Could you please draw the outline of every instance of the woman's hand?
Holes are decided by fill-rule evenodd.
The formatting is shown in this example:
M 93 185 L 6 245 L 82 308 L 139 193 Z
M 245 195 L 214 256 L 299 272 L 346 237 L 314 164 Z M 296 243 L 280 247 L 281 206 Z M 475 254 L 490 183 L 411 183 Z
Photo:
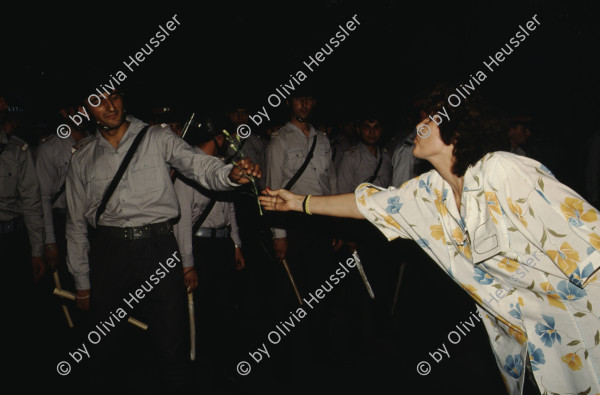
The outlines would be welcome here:
M 263 196 L 259 196 L 260 203 L 266 210 L 275 211 L 303 211 L 302 207 L 302 203 L 305 197 L 306 196 L 298 195 L 284 189 L 281 189 L 274 191 L 268 188 L 262 192 Z

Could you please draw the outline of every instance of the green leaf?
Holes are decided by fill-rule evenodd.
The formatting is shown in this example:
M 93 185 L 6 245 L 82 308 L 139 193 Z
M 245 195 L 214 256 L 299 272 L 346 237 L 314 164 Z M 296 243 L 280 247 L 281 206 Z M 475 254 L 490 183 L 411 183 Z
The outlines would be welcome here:
M 574 346 L 580 343 L 580 341 L 578 340 L 574 340 L 570 342 L 566 345 L 569 346 Z
M 499 289 L 503 289 L 502 285 L 500 284 L 493 284 L 492 286 L 495 288 Z
M 509 226 L 508 231 L 515 232 L 519 231 L 518 230 L 518 229 L 514 227 L 510 227 Z
M 528 209 L 531 216 L 534 217 L 535 217 L 534 212 L 531 206 L 529 206 L 529 209 Z
M 540 241 L 542 246 L 543 248 L 547 239 L 547 234 L 545 230 L 546 229 L 544 229 L 542 237 Z
M 521 198 L 516 201 L 516 202 L 522 204 L 526 202 L 526 198 Z
M 586 349 L 584 353 L 584 359 L 587 359 L 589 355 L 589 353 L 587 349 Z
M 556 232 L 549 228 L 548 227 L 548 232 L 554 236 L 557 237 L 566 237 L 566 234 L 560 234 Z
M 588 388 L 588 389 L 583 392 L 578 393 L 577 395 L 586 395 L 590 393 L 591 391 L 591 387 Z
M 597 331 L 595 337 L 594 336 L 595 344 L 596 345 L 598 345 L 600 342 L 600 331 Z
M 535 281 L 532 281 L 531 285 L 526 288 L 526 289 L 531 290 L 533 289 L 535 285 Z
M 539 178 L 538 183 L 539 184 L 542 191 L 544 191 L 544 184 L 542 178 Z
M 587 307 L 590 312 L 593 312 L 592 307 L 592 305 L 590 301 L 587 302 Z
M 526 254 L 530 254 L 530 244 L 528 243 L 525 249 Z
M 501 336 L 502 335 L 497 335 L 494 341 L 497 341 Z
M 532 291 L 536 296 L 538 298 L 542 300 L 543 302 L 544 300 L 545 299 L 536 292 Z
M 538 172 L 538 173 L 542 175 L 547 175 L 539 169 L 537 168 L 534 169 Z
M 476 181 L 479 186 L 480 183 L 479 178 L 475 175 L 473 175 L 473 177 Z
M 484 194 L 486 192 L 482 190 L 482 191 L 477 194 L 476 196 L 478 197 Z
M 579 318 L 584 316 L 587 314 L 582 312 L 578 312 L 574 314 L 574 316 Z
M 510 296 L 511 294 L 515 292 L 515 289 L 513 289 L 509 291 L 506 296 Z
M 430 201 L 428 199 L 424 198 L 421 199 L 424 201 L 430 203 Z

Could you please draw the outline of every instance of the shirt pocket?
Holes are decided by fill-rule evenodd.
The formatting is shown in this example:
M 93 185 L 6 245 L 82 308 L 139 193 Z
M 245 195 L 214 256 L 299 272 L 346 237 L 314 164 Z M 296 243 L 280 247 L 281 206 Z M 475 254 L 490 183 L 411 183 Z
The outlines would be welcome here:
M 303 149 L 297 149 L 295 150 L 288 150 L 287 154 L 288 158 L 288 169 L 293 175 L 300 168 L 306 157 Z
M 319 172 L 324 172 L 328 170 L 331 162 L 331 152 L 329 148 L 325 147 L 319 147 L 315 149 L 314 155 L 316 159 L 315 164 L 316 167 Z
M 7 158 L 2 158 L 2 163 L 0 166 L 0 197 L 13 197 L 17 196 L 18 174 L 18 164 L 14 161 Z
M 159 156 L 153 155 L 147 155 L 139 159 L 133 166 L 132 170 L 129 175 L 132 188 L 134 192 L 157 190 L 165 187 L 165 174 L 166 170 L 164 161 Z

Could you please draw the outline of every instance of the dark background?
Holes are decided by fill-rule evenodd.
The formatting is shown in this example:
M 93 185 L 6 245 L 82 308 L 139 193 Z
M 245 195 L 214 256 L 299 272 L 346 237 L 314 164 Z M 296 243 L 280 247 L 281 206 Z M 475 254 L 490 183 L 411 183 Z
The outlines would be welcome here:
M 393 120 L 406 114 L 416 94 L 440 81 L 464 82 L 481 69 L 488 77 L 476 90 L 511 116 L 528 115 L 534 119 L 532 148 L 538 158 L 554 172 L 558 179 L 581 193 L 584 180 L 581 169 L 586 153 L 586 141 L 598 126 L 598 76 L 599 26 L 593 1 L 447 2 L 356 1 L 331 0 L 265 3 L 222 1 L 217 5 L 194 4 L 127 7 L 119 3 L 84 3 L 17 10 L 2 10 L 1 88 L 13 101 L 41 120 L 54 111 L 60 95 L 86 84 L 86 70 L 97 67 L 105 73 L 99 82 L 107 82 L 110 74 L 122 69 L 126 75 L 127 101 L 132 113 L 141 114 L 158 101 L 178 103 L 187 112 L 208 107 L 219 109 L 223 103 L 243 97 L 252 103 L 251 115 L 267 103 L 267 96 L 299 70 L 306 72 L 309 82 L 318 89 L 319 113 L 332 119 L 369 103 L 379 103 Z M 407 268 L 399 306 L 400 319 L 393 336 L 381 351 L 380 363 L 376 368 L 365 366 L 351 372 L 331 372 L 330 393 L 362 389 L 367 393 L 434 393 L 497 394 L 505 393 L 482 324 L 457 345 L 448 344 L 447 333 L 468 317 L 475 304 L 424 255 Z M 302 63 L 317 52 L 355 13 L 361 25 L 311 74 Z M 492 73 L 481 63 L 496 53 L 536 13 L 541 25 Z M 176 13 L 181 25 L 132 72 L 121 63 L 135 54 Z M 324 388 L 317 378 L 297 372 L 298 381 L 318 394 Z M 445 343 L 452 356 L 435 365 L 428 354 Z M 432 374 L 422 377 L 415 373 L 416 364 L 423 359 L 432 363 Z M 259 390 L 260 386 L 249 376 L 247 386 Z M 68 349 L 51 359 L 62 360 Z M 91 93 L 96 84 L 85 88 Z M 398 257 L 383 257 L 393 262 Z M 53 366 L 48 367 L 55 380 Z

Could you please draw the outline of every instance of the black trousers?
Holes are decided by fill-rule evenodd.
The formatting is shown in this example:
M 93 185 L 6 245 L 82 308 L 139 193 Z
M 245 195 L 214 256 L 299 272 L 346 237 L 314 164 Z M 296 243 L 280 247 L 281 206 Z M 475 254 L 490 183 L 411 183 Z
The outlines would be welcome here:
M 174 234 L 156 235 L 149 239 L 131 240 L 118 239 L 107 235 L 100 226 L 92 238 L 90 255 L 91 309 L 92 322 L 90 331 L 107 333 L 100 338 L 95 334 L 84 341 L 95 352 L 89 357 L 94 363 L 97 388 L 104 387 L 114 392 L 125 382 L 130 389 L 137 391 L 180 391 L 187 386 L 189 378 L 189 336 L 185 289 L 181 262 L 173 258 L 181 259 Z M 113 328 L 105 323 L 118 316 L 119 308 L 123 309 L 127 314 L 147 324 L 149 329 L 145 332 L 122 319 Z M 174 268 L 170 268 L 166 263 L 169 258 L 173 259 Z M 90 345 L 91 340 L 98 344 Z

